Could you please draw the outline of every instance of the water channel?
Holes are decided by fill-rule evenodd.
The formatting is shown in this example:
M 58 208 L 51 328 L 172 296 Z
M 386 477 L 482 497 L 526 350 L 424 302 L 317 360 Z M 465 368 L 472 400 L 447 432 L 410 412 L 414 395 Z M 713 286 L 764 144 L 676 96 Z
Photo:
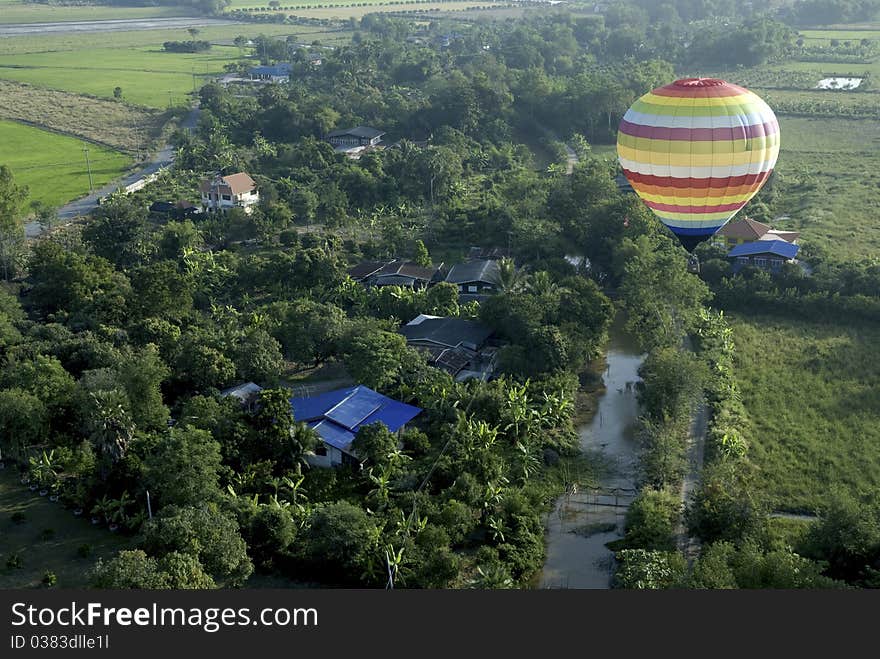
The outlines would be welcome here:
M 594 488 L 581 484 L 577 491 L 561 496 L 545 520 L 547 548 L 545 563 L 540 582 L 540 588 L 604 589 L 610 587 L 613 568 L 613 553 L 604 545 L 623 536 L 623 525 L 626 509 L 634 494 L 637 475 L 637 443 L 633 433 L 639 413 L 634 384 L 639 380 L 638 371 L 644 357 L 616 322 L 612 329 L 606 359 L 607 367 L 603 375 L 605 390 L 600 396 L 596 413 L 591 422 L 579 428 L 582 451 L 602 466 Z

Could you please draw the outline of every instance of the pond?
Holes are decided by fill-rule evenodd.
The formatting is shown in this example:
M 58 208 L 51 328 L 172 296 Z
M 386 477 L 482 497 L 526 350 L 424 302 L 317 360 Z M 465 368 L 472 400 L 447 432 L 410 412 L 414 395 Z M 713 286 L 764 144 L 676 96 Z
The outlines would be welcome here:
M 634 431 L 639 412 L 635 384 L 639 379 L 638 370 L 645 357 L 624 334 L 618 323 L 613 325 L 606 359 L 607 367 L 602 376 L 606 391 L 599 397 L 597 410 L 591 422 L 579 429 L 582 451 L 603 466 L 595 488 L 581 488 L 560 497 L 546 519 L 546 558 L 540 581 L 540 588 L 563 588 L 602 589 L 610 587 L 613 569 L 613 553 L 604 545 L 623 536 L 623 525 L 626 509 L 634 494 L 637 479 L 638 449 Z
M 830 78 L 826 78 L 819 81 L 816 88 L 819 89 L 831 89 L 850 90 L 858 88 L 861 84 L 863 80 L 862 78 L 846 77 L 834 77 Z

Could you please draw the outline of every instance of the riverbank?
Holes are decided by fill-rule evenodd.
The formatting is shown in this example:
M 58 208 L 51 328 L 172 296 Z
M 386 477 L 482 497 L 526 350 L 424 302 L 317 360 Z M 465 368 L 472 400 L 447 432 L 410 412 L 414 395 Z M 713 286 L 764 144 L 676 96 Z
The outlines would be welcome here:
M 611 328 L 609 344 L 605 359 L 606 367 L 601 376 L 601 394 L 596 398 L 595 413 L 591 419 L 578 427 L 582 456 L 599 469 L 592 482 L 572 481 L 572 485 L 557 501 L 545 520 L 546 558 L 539 582 L 539 588 L 610 588 L 614 566 L 614 554 L 605 544 L 623 537 L 625 511 L 635 495 L 638 461 L 638 449 L 634 431 L 639 412 L 635 383 L 639 380 L 638 371 L 644 358 L 632 341 L 624 334 L 618 322 Z

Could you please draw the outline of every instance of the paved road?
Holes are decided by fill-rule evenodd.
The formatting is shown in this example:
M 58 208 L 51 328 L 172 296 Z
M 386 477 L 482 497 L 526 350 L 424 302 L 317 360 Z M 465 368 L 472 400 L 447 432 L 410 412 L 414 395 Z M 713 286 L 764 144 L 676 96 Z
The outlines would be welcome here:
M 0 24 L 0 37 L 11 37 L 32 35 L 74 33 L 131 31 L 140 30 L 163 29 L 187 29 L 193 27 L 217 26 L 238 24 L 240 22 L 221 19 L 194 17 L 184 17 L 182 18 L 121 19 L 93 21 L 81 21 L 17 24 Z
M 128 186 L 146 177 L 171 164 L 174 158 L 174 147 L 170 144 L 166 144 L 144 167 L 120 180 L 112 182 L 87 196 L 67 204 L 58 209 L 58 219 L 63 222 L 78 216 L 85 215 L 92 211 L 98 204 L 98 199 L 115 191 L 119 188 Z M 191 131 L 196 127 L 200 109 L 196 106 L 189 113 L 181 123 L 181 127 Z M 25 227 L 26 237 L 30 239 L 40 235 L 43 230 L 38 222 L 30 222 Z

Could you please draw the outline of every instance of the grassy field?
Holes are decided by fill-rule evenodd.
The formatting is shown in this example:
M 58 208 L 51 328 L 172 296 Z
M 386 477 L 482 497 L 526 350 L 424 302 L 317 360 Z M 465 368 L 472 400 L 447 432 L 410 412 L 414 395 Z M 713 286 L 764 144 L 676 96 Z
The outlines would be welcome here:
M 127 102 L 154 108 L 165 108 L 171 103 L 178 105 L 185 104 L 187 95 L 203 85 L 205 76 L 221 73 L 225 64 L 238 58 L 239 49 L 229 46 L 215 46 L 209 52 L 195 54 L 166 52 L 159 46 L 146 46 L 127 49 L 109 48 L 93 48 L 83 50 L 0 56 L 0 78 L 30 83 L 34 85 L 105 98 L 113 98 L 114 87 L 120 86 Z
M 754 425 L 750 456 L 759 469 L 760 488 L 775 509 L 811 511 L 822 503 L 830 485 L 840 484 L 855 491 L 877 489 L 880 485 L 880 362 L 876 350 L 880 337 L 880 328 L 866 325 L 840 325 L 762 317 L 750 318 L 735 317 L 733 325 L 737 351 L 737 373 L 742 385 L 743 400 Z
M 7 165 L 11 168 L 17 182 L 28 186 L 30 192 L 29 201 L 37 200 L 52 205 L 59 205 L 88 193 L 89 184 L 85 156 L 82 148 L 88 147 L 94 188 L 97 188 L 118 177 L 131 163 L 130 157 L 117 151 L 84 142 L 78 139 L 8 121 L 0 121 L 0 163 Z
M 56 6 L 23 2 L 19 0 L 0 0 L 0 24 L 12 24 L 75 21 L 169 17 L 193 15 L 194 11 L 173 7 L 121 7 L 99 6 Z
M 124 49 L 151 46 L 158 49 L 166 41 L 192 39 L 186 29 L 158 29 L 99 33 L 75 33 L 20 36 L 0 39 L 0 55 L 11 55 L 31 53 L 117 48 Z M 350 39 L 351 33 L 317 26 L 281 25 L 268 23 L 264 24 L 241 24 L 225 26 L 213 26 L 201 28 L 197 38 L 216 44 L 231 45 L 237 34 L 252 38 L 261 34 L 280 37 L 295 35 L 309 41 L 316 39 L 331 43 Z
M 0 470 L 0 588 L 40 588 L 44 572 L 51 571 L 57 575 L 57 588 L 81 588 L 87 586 L 87 574 L 98 558 L 108 558 L 121 549 L 129 548 L 133 544 L 131 540 L 111 533 L 105 529 L 93 527 L 87 520 L 74 517 L 70 511 L 30 491 L 18 482 L 12 469 Z M 22 564 L 20 568 L 7 567 L 6 562 L 12 554 L 20 556 Z M 12 522 L 11 515 L 21 512 L 26 518 L 20 525 Z M 79 548 L 89 544 L 90 550 L 86 557 L 79 555 Z M 51 530 L 51 537 L 43 536 L 46 530 Z
M 880 206 L 880 122 L 867 120 L 779 117 L 783 145 L 777 165 L 783 192 L 776 211 L 793 217 L 785 226 L 802 231 L 802 241 L 818 245 L 836 260 L 875 258 L 880 248 L 880 225 L 870 220 Z
M 33 87 L 26 84 L 0 80 L 0 118 L 21 121 L 104 144 L 113 148 L 132 153 L 147 150 L 155 146 L 161 126 L 163 115 L 157 111 L 143 109 L 119 102 L 91 98 L 60 91 Z

